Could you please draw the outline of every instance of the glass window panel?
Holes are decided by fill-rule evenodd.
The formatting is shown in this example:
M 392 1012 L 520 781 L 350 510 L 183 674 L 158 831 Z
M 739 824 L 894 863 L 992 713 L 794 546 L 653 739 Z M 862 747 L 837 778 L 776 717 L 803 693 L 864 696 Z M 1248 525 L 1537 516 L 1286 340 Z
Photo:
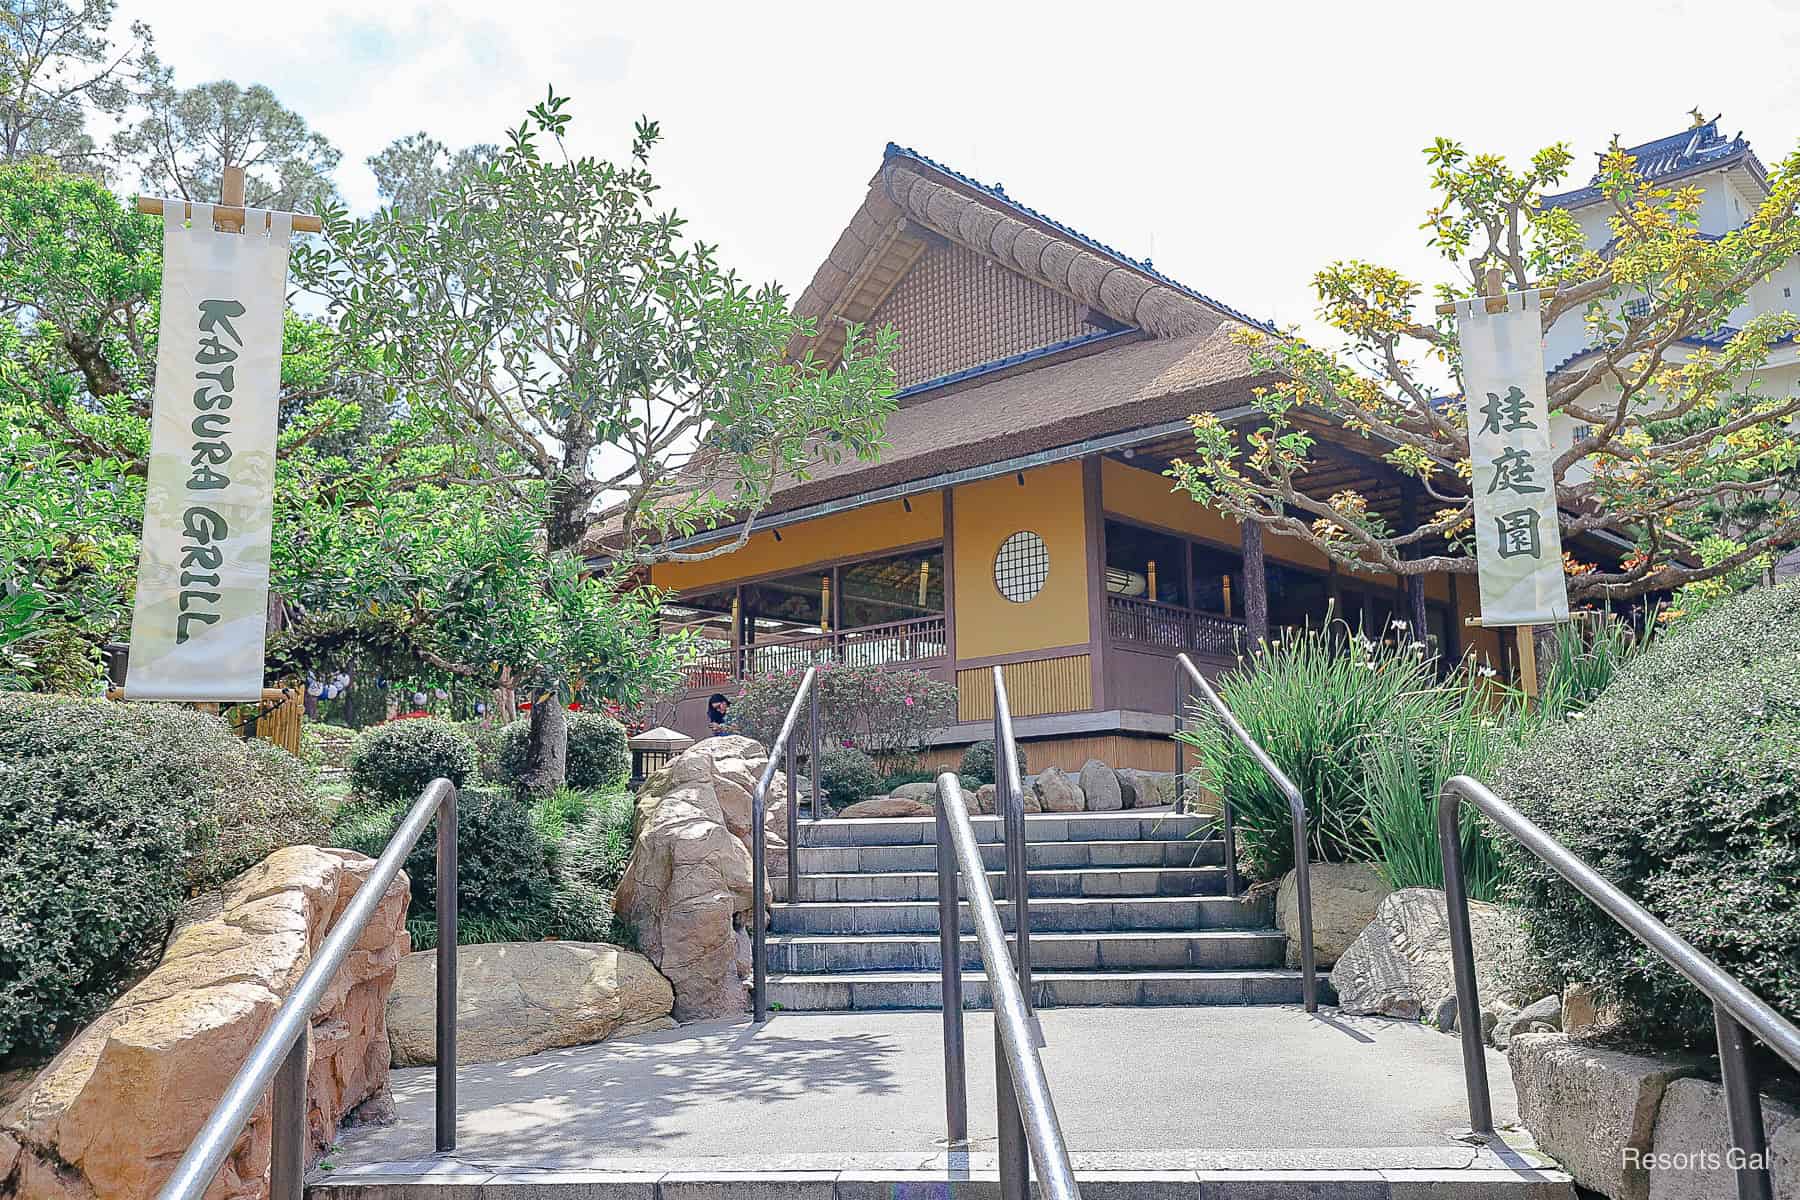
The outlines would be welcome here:
M 824 611 L 823 606 L 828 589 L 825 582 L 829 572 L 820 571 L 778 578 L 744 586 L 742 590 L 744 617 L 744 641 L 754 642 L 819 633 L 823 631 Z
M 1244 617 L 1244 594 L 1245 588 L 1241 554 L 1198 542 L 1193 548 L 1193 573 L 1192 582 L 1193 606 L 1199 611 L 1230 616 L 1239 619 Z
M 1105 526 L 1107 591 L 1111 594 L 1184 606 L 1188 603 L 1186 581 L 1186 553 L 1183 539 L 1122 522 L 1108 521 Z
M 839 608 L 843 629 L 855 629 L 937 615 L 944 613 L 943 554 L 939 548 L 850 564 L 839 569 L 840 591 Z

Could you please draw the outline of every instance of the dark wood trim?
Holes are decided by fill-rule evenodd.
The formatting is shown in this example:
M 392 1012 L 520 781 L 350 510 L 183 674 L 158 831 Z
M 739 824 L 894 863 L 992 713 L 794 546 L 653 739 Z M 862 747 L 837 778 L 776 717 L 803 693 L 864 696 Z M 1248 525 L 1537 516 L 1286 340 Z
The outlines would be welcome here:
M 817 574 L 842 567 L 880 558 L 917 552 L 945 545 L 945 538 L 934 538 L 923 541 L 801 564 L 782 570 L 767 572 L 704 586 L 698 586 L 676 593 L 677 603 L 683 598 L 718 591 L 726 591 L 767 581 L 796 575 Z
M 943 583 L 946 626 L 946 656 L 953 675 L 957 665 L 956 636 L 955 570 L 954 561 L 954 520 L 953 489 L 946 488 L 941 492 L 942 536 L 941 540 L 944 577 Z
M 1459 661 L 1462 657 L 1462 616 L 1457 572 L 1447 572 L 1449 593 L 1449 618 L 1447 622 L 1448 642 L 1446 649 L 1446 657 L 1451 661 Z
M 1092 652 L 1089 642 L 1068 645 L 1037 650 L 1025 651 L 960 660 L 956 665 L 959 670 L 965 670 L 1062 658 Z
M 1219 541 L 1200 535 L 1108 510 L 1102 512 L 1103 520 L 1134 526 L 1141 529 L 1185 540 L 1192 543 L 1230 552 L 1240 551 L 1239 545 Z M 1306 569 L 1302 564 L 1284 564 Z
M 1107 709 L 1110 690 L 1106 667 L 1106 651 L 1109 635 L 1106 609 L 1104 516 L 1101 491 L 1103 472 L 1101 457 L 1096 455 L 1082 459 L 1082 481 L 1087 550 L 1086 560 L 1090 650 L 1091 708 L 1098 710 Z

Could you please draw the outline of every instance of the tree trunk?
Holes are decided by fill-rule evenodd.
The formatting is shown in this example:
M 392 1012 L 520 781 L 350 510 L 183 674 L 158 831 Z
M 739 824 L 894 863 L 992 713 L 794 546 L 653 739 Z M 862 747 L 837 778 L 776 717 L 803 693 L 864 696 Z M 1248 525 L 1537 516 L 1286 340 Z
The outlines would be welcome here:
M 531 710 L 526 765 L 519 786 L 528 795 L 536 797 L 548 795 L 565 782 L 567 758 L 567 716 L 563 705 L 553 692 L 537 691 L 534 696 Z

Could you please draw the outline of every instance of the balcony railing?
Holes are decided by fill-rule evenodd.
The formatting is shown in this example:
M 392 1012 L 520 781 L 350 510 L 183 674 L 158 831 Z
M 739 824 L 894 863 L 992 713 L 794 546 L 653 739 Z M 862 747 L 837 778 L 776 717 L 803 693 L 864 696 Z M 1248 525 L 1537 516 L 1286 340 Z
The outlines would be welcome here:
M 689 691 L 701 691 L 769 672 L 799 670 L 827 661 L 859 666 L 916 665 L 946 658 L 948 648 L 945 616 L 934 615 L 902 621 L 798 637 L 765 640 L 736 648 L 722 647 L 708 652 L 685 669 L 684 681 Z
M 1243 622 L 1223 615 L 1202 612 L 1175 605 L 1121 596 L 1108 596 L 1108 621 L 1111 637 L 1116 641 L 1131 642 L 1173 651 L 1229 659 L 1240 653 L 1245 628 Z

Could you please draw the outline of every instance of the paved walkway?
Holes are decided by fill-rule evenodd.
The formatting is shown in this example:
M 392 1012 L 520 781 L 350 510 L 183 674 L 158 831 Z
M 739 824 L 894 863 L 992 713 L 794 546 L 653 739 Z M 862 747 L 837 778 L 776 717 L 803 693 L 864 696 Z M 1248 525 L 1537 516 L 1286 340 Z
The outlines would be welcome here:
M 777 1014 L 761 1029 L 745 1021 L 695 1024 L 667 1032 L 460 1070 L 459 1160 L 494 1170 L 660 1160 L 914 1154 L 941 1150 L 944 1131 L 940 1015 L 933 1012 Z M 1102 1157 L 1137 1164 L 1178 1154 L 1225 1162 L 1237 1151 L 1268 1162 L 1272 1151 L 1292 1152 L 1293 1164 L 1466 1167 L 1472 1150 L 1451 1137 L 1467 1120 L 1458 1040 L 1414 1023 L 1276 1008 L 1049 1009 L 1041 1014 L 1046 1069 L 1069 1146 L 1091 1163 Z M 393 1126 L 347 1130 L 327 1164 L 329 1174 L 429 1157 L 432 1140 L 432 1070 L 394 1071 L 399 1120 Z M 966 1013 L 971 1135 L 977 1152 L 994 1147 L 993 1035 L 990 1015 Z M 1496 1122 L 1516 1121 L 1516 1103 L 1503 1057 L 1489 1053 Z

